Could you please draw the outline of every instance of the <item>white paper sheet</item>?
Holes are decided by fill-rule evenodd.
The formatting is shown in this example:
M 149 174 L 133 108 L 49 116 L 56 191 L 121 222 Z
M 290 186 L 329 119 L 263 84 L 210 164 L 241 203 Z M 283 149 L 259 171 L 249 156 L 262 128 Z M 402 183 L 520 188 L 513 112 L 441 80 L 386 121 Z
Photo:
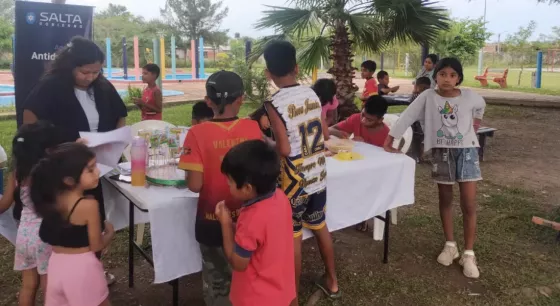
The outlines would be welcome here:
M 129 126 L 127 126 L 108 132 L 99 133 L 87 132 L 80 132 L 80 137 L 86 140 L 89 147 L 95 152 L 99 170 L 100 170 L 100 176 L 102 176 L 109 172 L 116 167 L 125 149 L 130 143 L 132 139 L 131 130 Z

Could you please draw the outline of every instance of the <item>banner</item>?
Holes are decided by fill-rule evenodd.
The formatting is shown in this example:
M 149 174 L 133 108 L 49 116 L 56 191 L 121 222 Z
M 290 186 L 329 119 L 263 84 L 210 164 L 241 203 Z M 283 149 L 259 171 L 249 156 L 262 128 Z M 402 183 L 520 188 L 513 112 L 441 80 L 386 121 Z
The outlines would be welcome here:
M 24 104 L 26 98 L 34 86 L 42 76 L 47 66 L 55 57 L 55 52 L 68 44 L 72 37 L 81 36 L 92 39 L 93 31 L 93 7 L 21 1 L 15 1 L 15 38 L 14 59 L 15 95 L 18 126 L 21 124 Z

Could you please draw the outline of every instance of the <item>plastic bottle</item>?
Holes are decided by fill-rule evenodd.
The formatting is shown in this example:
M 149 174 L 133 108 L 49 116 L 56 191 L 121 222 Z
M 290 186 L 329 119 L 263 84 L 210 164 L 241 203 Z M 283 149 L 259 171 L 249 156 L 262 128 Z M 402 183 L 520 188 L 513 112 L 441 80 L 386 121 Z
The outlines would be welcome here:
M 131 186 L 144 186 L 146 183 L 146 171 L 147 149 L 147 145 L 145 139 L 141 137 L 136 136 L 133 140 L 131 148 Z

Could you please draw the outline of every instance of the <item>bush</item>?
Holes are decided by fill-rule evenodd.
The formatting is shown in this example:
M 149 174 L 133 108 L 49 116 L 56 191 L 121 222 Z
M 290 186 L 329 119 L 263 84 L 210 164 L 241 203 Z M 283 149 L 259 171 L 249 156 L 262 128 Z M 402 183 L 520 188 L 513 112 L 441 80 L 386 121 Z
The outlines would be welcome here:
M 261 103 L 265 101 L 270 98 L 270 85 L 268 80 L 264 72 L 266 70 L 259 68 L 250 67 L 244 62 L 240 61 L 236 61 L 233 66 L 233 71 L 239 74 L 243 80 L 245 89 L 245 94 L 249 100 Z
M 128 87 L 126 96 L 123 99 L 123 100 L 127 106 L 128 105 L 134 104 L 134 100 L 142 97 L 142 89 L 140 88 L 133 87 L 129 85 Z

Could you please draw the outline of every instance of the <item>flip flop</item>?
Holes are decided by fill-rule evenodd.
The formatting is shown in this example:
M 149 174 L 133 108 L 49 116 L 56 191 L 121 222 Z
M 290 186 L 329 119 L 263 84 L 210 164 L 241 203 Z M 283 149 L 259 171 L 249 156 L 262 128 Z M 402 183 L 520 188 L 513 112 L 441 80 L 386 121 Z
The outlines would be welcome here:
M 332 292 L 328 287 L 326 283 L 326 277 L 324 276 L 323 275 L 320 279 L 315 282 L 315 285 L 325 293 L 329 299 L 335 300 L 340 298 L 342 294 L 340 288 L 339 289 L 337 292 Z

